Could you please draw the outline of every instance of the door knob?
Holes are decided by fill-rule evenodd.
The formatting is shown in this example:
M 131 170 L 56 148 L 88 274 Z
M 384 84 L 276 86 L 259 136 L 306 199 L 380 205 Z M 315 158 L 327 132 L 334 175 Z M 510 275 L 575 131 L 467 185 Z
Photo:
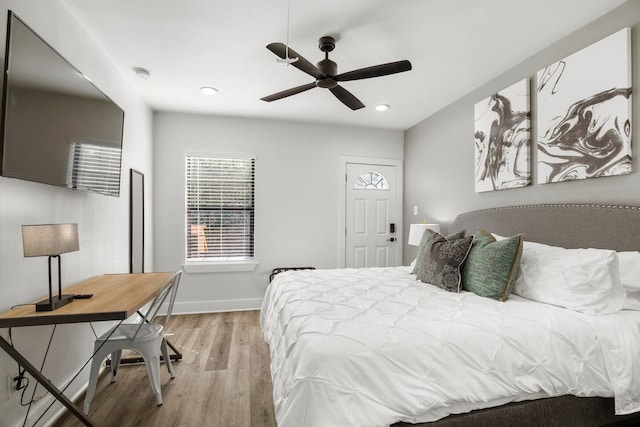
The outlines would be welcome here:
M 390 237 L 392 238 L 387 239 L 387 241 L 394 242 L 395 242 L 396 238 L 394 237 Z

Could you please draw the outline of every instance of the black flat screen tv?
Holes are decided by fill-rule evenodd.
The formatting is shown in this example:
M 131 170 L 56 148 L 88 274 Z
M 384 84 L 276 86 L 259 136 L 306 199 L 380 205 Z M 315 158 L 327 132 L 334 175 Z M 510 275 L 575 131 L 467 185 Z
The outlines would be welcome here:
M 0 147 L 1 160 L 0 175 L 113 196 L 119 196 L 124 111 L 13 13 L 9 10 L 8 17 L 0 132 L 2 140 Z

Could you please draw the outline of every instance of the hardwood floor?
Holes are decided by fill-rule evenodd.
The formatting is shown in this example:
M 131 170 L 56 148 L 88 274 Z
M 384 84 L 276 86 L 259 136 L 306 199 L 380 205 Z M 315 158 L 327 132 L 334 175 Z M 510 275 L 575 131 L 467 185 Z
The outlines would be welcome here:
M 183 359 L 173 364 L 177 378 L 172 381 L 163 363 L 161 370 L 163 406 L 156 406 L 144 365 L 120 365 L 116 383 L 110 384 L 110 375 L 106 373 L 100 377 L 89 415 L 98 425 L 106 427 L 173 426 L 276 427 L 274 414 L 269 363 L 269 349 L 262 336 L 258 311 L 172 316 L 166 332 L 173 335 L 168 338 L 183 354 Z M 81 426 L 80 421 L 68 414 L 55 425 L 61 427 Z M 82 408 L 83 396 L 78 403 Z

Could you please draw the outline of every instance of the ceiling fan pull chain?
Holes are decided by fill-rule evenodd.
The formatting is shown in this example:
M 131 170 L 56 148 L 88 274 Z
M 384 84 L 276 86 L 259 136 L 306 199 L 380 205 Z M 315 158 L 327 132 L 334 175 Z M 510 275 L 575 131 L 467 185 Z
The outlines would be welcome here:
M 298 57 L 292 58 L 289 57 L 289 40 L 290 18 L 290 0 L 288 0 L 287 17 L 287 32 L 286 39 L 285 54 L 285 58 L 277 58 L 278 63 L 279 62 L 285 63 L 288 65 L 292 63 L 297 61 L 299 59 Z
M 290 26 L 290 0 L 288 0 L 287 17 L 287 25 L 286 44 L 286 53 L 285 55 L 286 59 L 290 59 L 288 51 L 289 49 Z

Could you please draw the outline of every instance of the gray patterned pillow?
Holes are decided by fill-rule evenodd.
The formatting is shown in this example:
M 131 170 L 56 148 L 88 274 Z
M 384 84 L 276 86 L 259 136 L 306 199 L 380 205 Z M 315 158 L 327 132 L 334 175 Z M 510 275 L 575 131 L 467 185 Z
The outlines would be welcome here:
M 418 249 L 416 258 L 416 262 L 411 274 L 419 274 L 419 272 L 423 263 L 425 250 L 428 245 L 433 237 L 439 233 L 431 229 L 426 229 L 423 233 Z M 446 237 L 447 240 L 456 240 L 465 237 L 465 230 L 462 230 L 455 233 L 451 234 Z
M 418 273 L 418 279 L 423 282 L 432 284 L 450 292 L 460 292 L 461 288 L 461 276 L 460 269 L 468 254 L 473 241 L 473 236 L 462 238 L 455 240 L 448 240 L 440 234 L 436 234 L 431 240 L 425 251 L 422 265 Z

